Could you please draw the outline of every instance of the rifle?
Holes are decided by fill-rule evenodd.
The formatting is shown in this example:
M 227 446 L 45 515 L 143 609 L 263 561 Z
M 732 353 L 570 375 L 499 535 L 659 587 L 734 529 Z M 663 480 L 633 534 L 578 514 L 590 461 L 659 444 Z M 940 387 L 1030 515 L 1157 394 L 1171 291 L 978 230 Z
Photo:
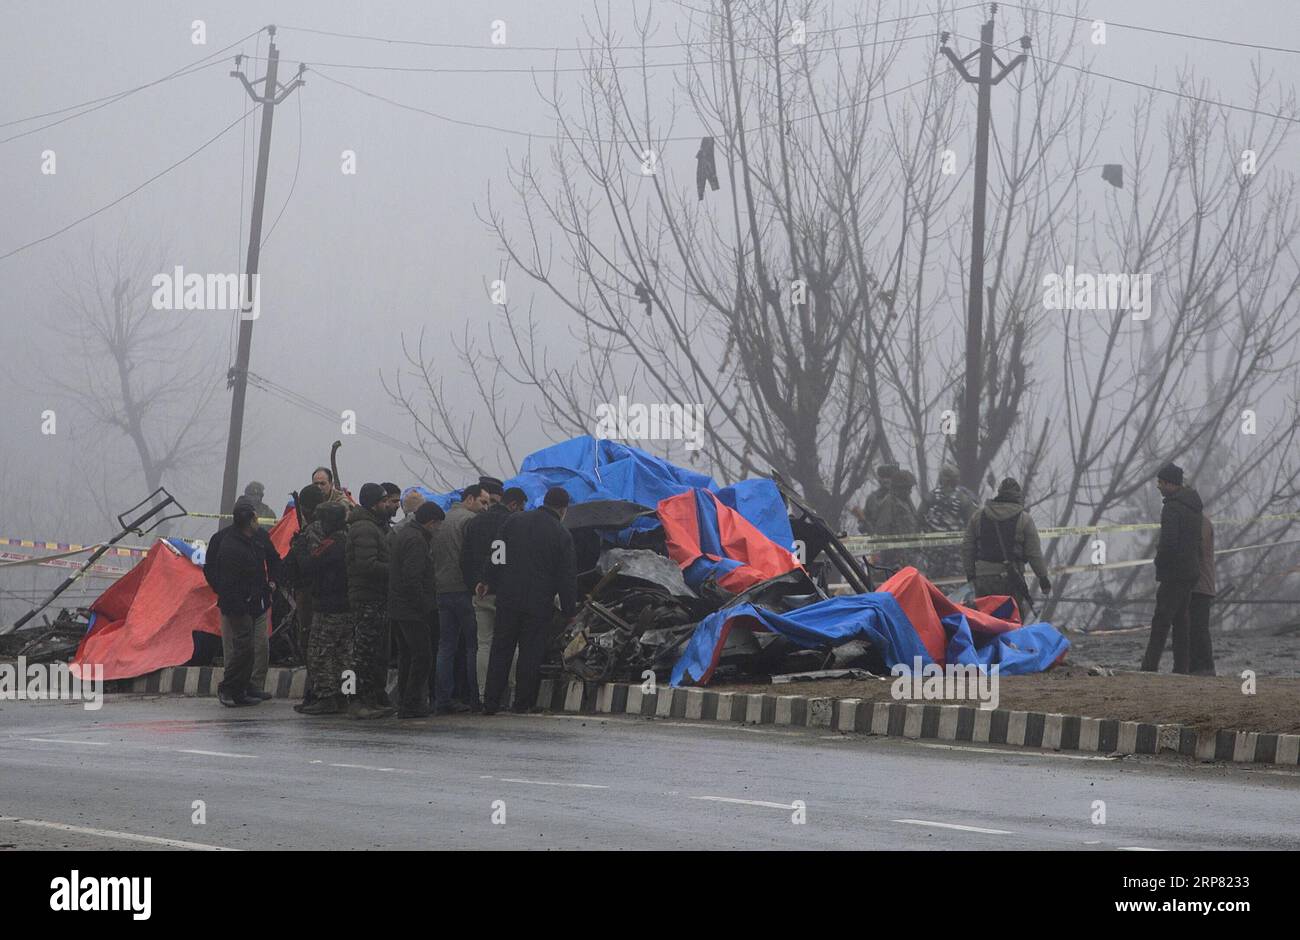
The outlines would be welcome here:
M 1023 561 L 1019 565 L 1014 564 L 1003 540 L 1000 527 L 994 522 L 994 529 L 1003 557 L 1003 567 L 1009 585 L 1013 590 L 1018 588 L 1028 607 L 1030 615 L 1036 617 L 1036 609 L 1030 596 L 1030 589 L 1023 573 Z M 1028 623 L 1025 619 L 1023 610 L 1021 616 L 1022 623 Z M 1018 520 L 1024 509 L 1013 518 Z

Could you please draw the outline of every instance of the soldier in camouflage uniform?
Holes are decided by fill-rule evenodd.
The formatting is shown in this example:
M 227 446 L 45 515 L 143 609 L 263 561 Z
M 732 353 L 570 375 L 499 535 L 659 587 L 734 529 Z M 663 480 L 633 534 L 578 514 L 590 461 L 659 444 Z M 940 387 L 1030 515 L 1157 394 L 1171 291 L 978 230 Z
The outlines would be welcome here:
M 979 508 L 978 500 L 969 490 L 960 486 L 958 469 L 949 463 L 940 469 L 937 486 L 933 488 L 922 503 L 920 513 L 923 529 L 932 532 L 954 532 L 961 538 L 971 517 Z M 960 543 L 949 546 L 936 546 L 925 551 L 926 575 L 932 579 L 962 574 L 962 559 Z
M 388 666 L 388 625 L 387 609 L 390 518 L 397 501 L 390 500 L 381 484 L 367 483 L 360 490 L 360 506 L 353 509 L 348 518 L 347 569 L 349 607 L 353 620 L 352 666 L 357 678 L 356 693 L 348 707 L 348 717 L 362 719 L 390 717 L 397 709 L 384 704 Z
M 912 501 L 911 492 L 916 482 L 914 475 L 908 470 L 896 469 L 890 477 L 889 492 L 877 504 L 873 532 L 881 538 L 915 534 L 919 528 L 916 510 Z M 913 564 L 914 549 L 893 548 L 880 551 L 877 563 L 885 567 L 897 569 Z
M 311 528 L 319 532 L 319 539 L 304 561 L 304 573 L 311 579 L 314 615 L 308 650 L 308 673 L 314 700 L 297 708 L 301 713 L 311 715 L 337 714 L 343 712 L 347 705 L 343 691 L 343 671 L 352 667 L 353 627 L 347 592 L 347 552 L 346 509 L 340 502 L 326 502 L 317 507 Z
M 315 508 L 325 499 L 318 486 L 310 485 L 299 491 L 295 510 L 302 518 L 302 527 L 292 538 L 286 558 L 286 569 L 292 572 L 291 577 L 296 614 L 298 647 L 306 658 L 310 647 L 310 636 L 314 613 L 312 578 L 308 573 L 312 553 L 321 543 L 323 534 L 320 524 L 315 519 Z M 310 662 L 308 657 L 309 672 L 302 706 L 309 704 L 314 700 L 314 691 L 310 676 Z

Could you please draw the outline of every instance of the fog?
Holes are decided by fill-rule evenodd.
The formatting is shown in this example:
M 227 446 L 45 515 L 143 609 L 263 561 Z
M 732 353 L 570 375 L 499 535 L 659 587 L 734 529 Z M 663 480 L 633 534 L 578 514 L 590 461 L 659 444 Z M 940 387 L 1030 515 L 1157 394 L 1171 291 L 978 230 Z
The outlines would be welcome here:
M 554 122 L 539 93 L 557 91 L 571 114 L 582 114 L 582 73 L 579 53 L 554 47 L 589 46 L 589 28 L 602 17 L 631 41 L 636 20 L 648 14 L 663 44 L 698 35 L 706 2 L 641 4 L 507 0 L 457 3 L 230 0 L 219 4 L 11 0 L 0 14 L 6 94 L 0 108 L 0 256 L 37 241 L 0 261 L 4 419 L 0 426 L 0 537 L 89 543 L 115 533 L 113 517 L 148 494 L 138 453 L 127 434 L 98 417 L 67 388 L 113 388 L 118 379 L 102 352 L 81 348 L 66 332 L 71 296 L 92 289 L 94 260 L 118 254 L 139 263 L 144 283 L 161 271 L 240 273 L 247 248 L 259 116 L 243 85 L 229 73 L 242 52 L 245 71 L 262 76 L 267 36 L 261 31 L 200 68 L 92 109 L 62 110 L 168 76 L 274 23 L 283 84 L 307 61 L 304 83 L 276 108 L 267 186 L 260 305 L 253 331 L 250 370 L 301 397 L 297 405 L 256 386 L 249 387 L 238 486 L 260 480 L 277 510 L 341 437 L 340 472 L 354 491 L 364 481 L 434 482 L 429 463 L 382 441 L 340 430 L 345 409 L 365 428 L 414 444 L 412 420 L 380 382 L 403 366 L 401 342 L 424 333 L 445 385 L 485 460 L 499 459 L 478 394 L 451 346 L 467 334 L 484 343 L 500 322 L 487 287 L 504 265 L 501 243 L 483 220 L 490 199 L 517 232 L 526 219 L 508 177 L 512 162 L 531 152 L 544 179 Z M 156 313 L 168 336 L 195 352 L 146 366 L 184 392 L 155 414 L 162 427 L 184 420 L 188 402 L 203 402 L 190 441 L 196 450 L 162 482 L 192 512 L 218 513 L 230 396 L 226 385 L 237 318 L 225 311 L 163 310 Z M 1102 74 L 1172 88 L 1180 69 L 1195 68 L 1204 95 L 1249 105 L 1252 64 L 1292 83 L 1298 56 L 1113 27 L 1094 67 Z M 1077 8 L 1088 17 L 1300 49 L 1300 14 L 1293 0 L 1254 0 L 1236 5 L 1201 0 L 1090 0 Z M 557 370 L 578 359 L 575 318 L 557 297 L 521 278 L 510 280 L 512 303 L 528 304 Z M 653 70 L 645 107 L 677 118 L 672 135 L 699 138 L 705 128 L 678 90 L 679 68 Z M 1133 141 L 1124 121 L 1142 90 L 1119 81 L 1096 83 L 1118 120 L 1095 144 L 1121 164 Z M 511 452 L 520 456 L 559 438 L 533 411 L 533 395 L 505 379 L 502 392 L 524 415 L 511 432 Z M 927 9 L 933 5 L 901 0 L 893 4 L 820 4 L 809 29 Z M 62 571 L 29 567 L 0 575 L 5 623 Z M 890 84 L 914 81 L 936 66 L 931 42 L 917 42 L 901 51 Z M 696 145 L 688 140 L 662 153 L 681 186 L 693 190 Z M 971 52 L 983 14 L 971 8 L 951 14 L 954 48 Z M 959 117 L 967 153 L 974 126 L 974 90 L 963 86 Z M 552 263 L 565 279 L 575 277 L 559 238 L 542 230 L 538 242 L 555 247 Z M 961 330 L 963 294 L 949 285 L 952 321 L 936 325 L 936 336 Z M 451 454 L 438 456 L 448 477 L 469 483 L 475 475 Z M 216 523 L 195 519 L 176 524 L 178 535 L 205 536 Z M 1289 140 L 1277 158 L 1295 173 L 1300 150 Z M 1022 14 L 1009 4 L 998 15 L 1013 37 Z M 969 212 L 968 186 L 952 205 L 957 218 Z M 675 62 L 680 49 L 648 52 L 658 62 Z M 1064 440 L 1053 441 L 1053 459 L 1068 464 Z M 505 44 L 493 46 L 494 20 L 504 24 Z M 408 109 L 329 81 L 338 78 Z M 680 444 L 653 448 L 681 461 Z M 55 434 L 42 431 L 47 411 L 55 412 Z M 1294 409 L 1281 389 L 1269 401 Z M 203 23 L 205 43 L 193 42 L 197 20 Z M 486 465 L 503 478 L 518 468 Z

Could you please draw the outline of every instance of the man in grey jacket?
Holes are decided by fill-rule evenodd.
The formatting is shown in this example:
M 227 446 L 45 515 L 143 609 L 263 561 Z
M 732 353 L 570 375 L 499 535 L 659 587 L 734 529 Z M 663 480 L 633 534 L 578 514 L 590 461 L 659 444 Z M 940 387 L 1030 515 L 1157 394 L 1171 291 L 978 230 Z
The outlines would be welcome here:
M 489 496 L 478 483 L 463 488 L 461 500 L 452 505 L 445 519 L 433 534 L 432 544 L 439 623 L 439 632 L 435 671 L 435 709 L 438 714 L 465 712 L 481 706 L 475 665 L 470 665 L 465 671 L 466 702 L 452 702 L 456 676 L 458 645 L 463 645 L 466 664 L 475 664 L 477 659 L 477 623 L 472 600 L 472 586 L 465 583 L 462 562 L 466 524 L 488 506 Z
M 963 546 L 963 564 L 967 580 L 973 584 L 977 596 L 1006 595 L 1014 599 L 1022 622 L 1026 622 L 1029 605 L 1028 588 L 1022 573 L 1027 562 L 1037 577 L 1040 590 L 1046 594 L 1051 591 L 1051 584 L 1043 558 L 1036 526 L 1024 508 L 1021 486 L 1014 478 L 1003 478 L 997 495 L 971 516 L 966 528 Z

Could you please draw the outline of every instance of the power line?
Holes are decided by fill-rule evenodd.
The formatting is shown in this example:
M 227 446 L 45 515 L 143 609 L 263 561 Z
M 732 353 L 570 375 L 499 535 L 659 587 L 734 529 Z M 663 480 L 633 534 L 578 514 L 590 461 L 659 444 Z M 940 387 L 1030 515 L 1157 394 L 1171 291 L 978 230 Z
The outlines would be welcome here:
M 1280 113 L 1265 111 L 1241 105 L 1209 99 L 1188 93 L 1096 71 L 1039 55 L 1031 49 L 1028 54 L 1033 58 L 1087 75 L 1201 103 L 1291 123 L 1300 123 L 1300 117 L 1290 116 Z M 979 39 L 956 33 L 951 34 L 979 44 Z
M 32 135 L 102 109 L 123 99 L 128 93 L 112 97 L 101 103 L 58 119 L 0 139 L 1 144 Z M 191 67 L 186 70 L 174 74 L 144 87 L 151 87 L 165 81 L 194 74 L 205 69 L 222 65 L 221 61 L 217 61 Z M 25 119 L 9 123 L 18 123 Z
M 45 112 L 0 123 L 0 127 L 6 127 L 71 111 L 79 112 L 66 118 L 0 141 L 2 143 L 55 125 L 98 109 L 157 85 L 220 63 L 207 61 L 221 55 L 255 35 L 263 31 L 265 26 L 227 46 L 159 78 L 123 91 Z M 84 111 L 77 111 L 82 108 L 88 108 Z
M 290 202 L 295 191 L 300 169 L 302 152 L 302 139 L 303 125 L 301 96 L 297 96 L 298 110 L 298 144 L 294 171 L 290 187 L 285 199 L 268 232 L 262 240 L 261 245 L 264 249 Z
M 284 60 L 313 68 L 317 66 L 359 70 L 407 73 L 448 74 L 575 74 L 595 71 L 604 72 L 637 71 L 670 68 L 677 68 L 769 60 L 775 55 L 788 55 L 800 51 L 797 47 L 777 53 L 767 53 L 724 59 L 701 59 L 670 62 L 655 62 L 620 64 L 606 63 L 575 66 L 481 67 L 439 66 L 404 66 L 342 62 L 317 62 L 306 60 Z M 910 36 L 895 37 L 867 42 L 846 44 L 838 48 L 865 48 L 883 45 L 894 45 L 921 39 L 934 40 L 933 34 L 921 33 Z
M 196 149 L 119 197 L 53 232 L 18 247 L 0 256 L 0 262 L 21 252 L 58 236 L 80 224 L 117 205 L 185 163 L 217 141 L 247 117 L 250 109 Z
M 292 390 L 250 370 L 247 374 L 249 384 L 287 403 L 333 422 L 338 420 L 340 413 L 315 400 Z M 440 466 L 447 467 L 410 443 L 383 432 L 357 423 L 358 433 L 408 455 Z
M 547 140 L 632 145 L 633 141 L 626 139 L 598 138 L 581 135 L 560 135 L 529 131 L 457 118 L 412 105 L 375 93 L 312 68 L 312 72 L 328 81 L 363 95 L 405 110 L 423 114 L 453 124 L 529 138 Z M 910 89 L 930 81 L 935 77 L 933 71 L 922 78 L 881 94 L 817 112 L 790 118 L 789 122 L 802 121 L 864 105 Z M 685 141 L 698 141 L 702 134 L 659 137 L 658 142 Z M 781 122 L 770 122 L 747 128 L 743 133 L 752 133 L 781 126 Z
M 1300 49 L 1239 41 L 1131 24 L 1112 21 L 1104 18 L 1100 18 L 1105 25 L 1162 35 L 1247 48 L 1293 54 L 1300 54 Z M 1099 18 L 1065 13 L 1047 9 L 1038 9 L 1018 3 L 1005 4 L 1026 11 L 1085 22 L 1095 22 Z
M 595 46 L 535 46 L 479 44 L 425 41 L 349 33 L 296 26 L 281 26 L 277 28 L 339 38 L 432 48 L 502 51 L 522 51 L 555 53 L 566 52 L 599 53 L 607 51 L 629 51 L 645 49 L 672 49 L 714 45 L 716 40 L 702 40 L 667 43 L 630 43 Z M 811 38 L 847 30 L 878 26 L 932 16 L 940 11 L 927 11 L 861 24 L 857 23 L 808 32 L 807 36 Z M 970 3 L 945 12 L 953 14 L 981 6 L 977 3 Z

